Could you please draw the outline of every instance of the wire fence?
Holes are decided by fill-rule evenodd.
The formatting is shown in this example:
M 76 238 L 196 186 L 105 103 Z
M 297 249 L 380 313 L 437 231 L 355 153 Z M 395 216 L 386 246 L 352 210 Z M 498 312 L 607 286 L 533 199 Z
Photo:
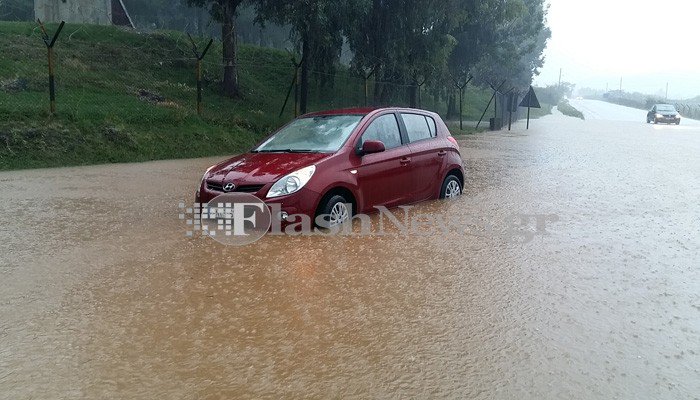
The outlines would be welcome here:
M 700 104 L 684 103 L 674 103 L 675 107 L 679 111 L 681 115 L 691 119 L 700 119 Z

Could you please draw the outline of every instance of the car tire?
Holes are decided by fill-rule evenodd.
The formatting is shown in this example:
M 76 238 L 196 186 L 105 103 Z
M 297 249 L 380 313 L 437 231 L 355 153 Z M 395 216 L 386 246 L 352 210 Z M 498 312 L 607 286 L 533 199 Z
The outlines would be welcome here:
M 654 124 L 658 124 L 659 123 L 657 119 L 654 119 L 653 122 Z
M 674 124 L 679 125 L 680 125 L 680 121 L 679 121 Z
M 448 175 L 445 179 L 442 185 L 440 195 L 440 199 L 448 199 L 455 198 L 461 195 L 463 190 L 462 185 L 458 177 L 454 175 Z
M 343 195 L 333 195 L 326 199 L 319 209 L 316 218 L 320 215 L 328 215 L 328 221 L 325 217 L 324 220 L 317 224 L 319 227 L 327 229 L 343 223 L 352 217 L 352 207 L 348 208 L 348 204 L 351 204 Z

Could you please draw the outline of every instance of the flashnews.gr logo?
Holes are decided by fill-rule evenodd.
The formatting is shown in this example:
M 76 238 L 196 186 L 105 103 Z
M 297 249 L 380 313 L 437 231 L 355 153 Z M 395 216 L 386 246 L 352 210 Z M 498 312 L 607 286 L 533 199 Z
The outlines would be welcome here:
M 251 194 L 239 193 L 226 193 L 218 196 L 209 203 L 198 204 L 186 209 L 185 202 L 180 202 L 180 219 L 185 221 L 188 226 L 186 237 L 211 238 L 222 244 L 240 246 L 251 244 L 266 235 L 310 236 L 379 237 L 390 235 L 403 238 L 411 236 L 419 237 L 428 236 L 490 238 L 513 244 L 523 244 L 531 242 L 538 236 L 548 236 L 547 225 L 560 220 L 556 214 L 511 214 L 501 220 L 485 216 L 472 215 L 464 212 L 458 202 L 440 212 L 421 213 L 412 206 L 402 206 L 392 211 L 384 207 L 376 207 L 377 213 L 373 216 L 366 214 L 350 212 L 350 218 L 343 223 L 331 224 L 324 228 L 329 220 L 330 215 L 319 214 L 313 221 L 307 214 L 285 215 L 279 203 L 267 204 Z M 353 204 L 347 204 L 350 211 Z
M 240 246 L 250 244 L 262 238 L 268 231 L 271 225 L 271 214 L 269 208 L 262 200 L 250 194 L 242 193 L 224 193 L 204 204 L 195 204 L 193 211 L 193 219 L 187 221 L 188 225 L 193 225 L 194 231 L 202 232 L 204 236 L 210 237 L 222 244 Z M 194 232 L 188 230 L 188 236 L 193 236 Z

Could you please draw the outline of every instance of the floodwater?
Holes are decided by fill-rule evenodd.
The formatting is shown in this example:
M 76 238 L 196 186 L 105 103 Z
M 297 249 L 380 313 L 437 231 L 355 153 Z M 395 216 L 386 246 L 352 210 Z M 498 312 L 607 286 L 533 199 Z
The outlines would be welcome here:
M 700 127 L 689 124 L 677 126 L 646 126 L 642 111 L 638 122 L 597 119 L 582 121 L 558 115 L 534 121 L 529 132 L 519 123 L 513 131 L 473 135 L 461 140 L 468 178 L 464 197 L 454 202 L 429 202 L 411 212 L 445 217 L 468 225 L 481 220 L 472 233 L 440 232 L 404 236 L 395 228 L 382 237 L 267 237 L 247 247 L 228 247 L 211 240 L 185 238 L 186 225 L 178 217 L 178 201 L 189 200 L 202 172 L 215 159 L 205 159 L 0 173 L 0 399 L 82 398 L 197 399 L 300 398 L 697 399 L 700 395 Z

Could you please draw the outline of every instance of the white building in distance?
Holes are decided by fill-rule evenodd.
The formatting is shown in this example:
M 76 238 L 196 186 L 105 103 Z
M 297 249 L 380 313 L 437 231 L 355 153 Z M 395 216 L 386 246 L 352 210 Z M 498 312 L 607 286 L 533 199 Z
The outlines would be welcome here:
M 35 17 L 43 22 L 57 22 L 64 21 L 68 23 L 94 24 L 105 25 L 116 25 L 134 27 L 133 22 L 122 0 L 34 0 Z

